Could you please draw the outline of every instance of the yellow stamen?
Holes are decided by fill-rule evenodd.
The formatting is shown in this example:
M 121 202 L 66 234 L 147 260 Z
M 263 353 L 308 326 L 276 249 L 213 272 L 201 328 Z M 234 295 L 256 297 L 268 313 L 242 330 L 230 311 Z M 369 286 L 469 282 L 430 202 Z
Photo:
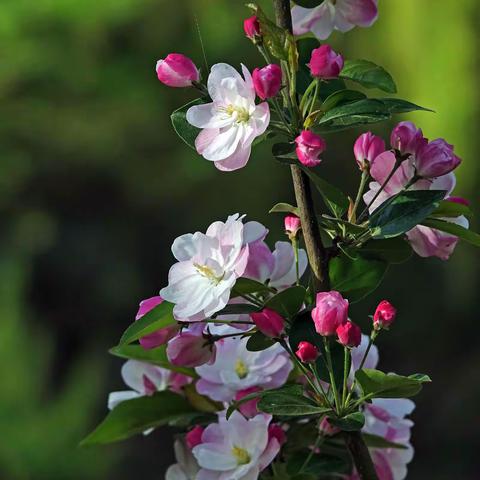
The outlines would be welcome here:
M 244 362 L 240 359 L 239 358 L 236 362 L 235 367 L 235 371 L 240 379 L 242 379 L 246 377 L 248 375 L 249 371 L 247 367 Z
M 236 119 L 237 123 L 241 123 L 246 122 L 250 119 L 250 115 L 246 108 L 241 107 L 237 107 L 231 104 L 225 108 L 226 113 L 231 116 L 235 113 L 237 114 L 237 118 Z
M 242 448 L 237 446 L 233 446 L 232 449 L 232 453 L 236 460 L 238 465 L 244 465 L 250 463 L 251 459 L 249 454 L 246 450 Z
M 218 276 L 215 275 L 215 273 L 212 268 L 211 268 L 207 266 L 194 263 L 194 265 L 198 272 L 207 278 L 213 283 L 216 285 L 218 285 L 222 279 L 223 279 L 224 275 Z

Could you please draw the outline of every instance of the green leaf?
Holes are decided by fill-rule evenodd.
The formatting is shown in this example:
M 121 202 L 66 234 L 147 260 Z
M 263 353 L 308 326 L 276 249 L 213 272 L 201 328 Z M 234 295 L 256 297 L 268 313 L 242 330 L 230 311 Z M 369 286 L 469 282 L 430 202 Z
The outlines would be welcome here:
M 295 475 L 298 473 L 314 475 L 315 480 L 321 475 L 325 475 L 340 474 L 347 474 L 351 472 L 351 465 L 347 458 L 343 458 L 336 456 L 323 453 L 313 455 L 306 465 L 305 462 L 309 452 L 301 451 L 303 452 L 297 452 L 295 455 L 288 459 L 287 468 L 287 472 L 291 475 Z M 295 476 L 296 480 L 299 477 Z
M 337 126 L 348 126 L 366 123 L 372 123 L 390 118 L 390 114 L 386 108 L 385 104 L 380 99 L 363 99 L 335 107 L 326 112 L 324 116 L 319 120 L 318 125 L 324 125 L 331 124 Z
M 109 350 L 111 354 L 121 358 L 136 360 L 153 364 L 169 370 L 195 378 L 198 377 L 194 370 L 190 368 L 172 365 L 167 358 L 166 350 L 166 346 L 163 345 L 153 349 L 144 349 L 141 345 L 136 344 L 132 345 L 119 345 L 114 347 Z
M 321 109 L 325 112 L 339 105 L 358 100 L 365 99 L 366 95 L 358 91 L 346 89 L 334 92 L 325 99 L 322 105 Z
M 472 217 L 473 213 L 470 208 L 466 205 L 451 201 L 447 200 L 441 200 L 438 207 L 432 214 L 432 216 L 437 217 L 460 217 L 458 216 Z
M 364 244 L 359 251 L 364 258 L 383 260 L 393 264 L 399 264 L 404 262 L 411 258 L 413 252 L 411 246 L 404 238 L 397 236 L 397 237 L 386 239 L 372 239 Z
M 373 237 L 381 239 L 394 237 L 402 234 L 408 231 L 420 223 L 438 207 L 439 203 L 444 197 L 446 192 L 437 190 L 416 190 L 405 192 L 390 198 L 378 207 L 371 215 L 369 220 L 369 224 L 372 230 Z
M 120 340 L 119 344 L 120 346 L 131 343 L 146 335 L 147 335 L 177 322 L 173 316 L 173 304 L 164 301 L 137 320 L 126 329 Z
M 240 304 L 230 304 L 226 305 L 223 309 L 211 316 L 215 319 L 220 316 L 229 315 L 235 315 L 248 314 L 257 312 L 261 309 L 255 305 L 242 303 Z
M 299 211 L 298 207 L 296 207 L 287 203 L 285 203 L 281 202 L 276 204 L 270 209 L 269 213 L 290 213 L 299 216 Z
M 365 297 L 376 289 L 382 281 L 388 267 L 387 261 L 364 258 L 360 255 L 354 260 L 343 254 L 332 259 L 330 263 L 330 272 L 331 288 L 338 291 L 352 302 L 358 301 Z
M 376 435 L 368 433 L 362 433 L 364 440 L 368 447 L 373 448 L 384 448 L 405 449 L 409 448 L 405 445 L 401 444 L 392 442 L 387 440 L 383 437 Z
M 176 420 L 186 415 L 194 415 L 192 408 L 186 399 L 178 395 L 168 391 L 158 392 L 151 396 L 146 396 L 122 402 L 113 409 L 96 429 L 81 442 L 81 446 L 110 443 L 125 439 L 133 435 L 141 433 L 151 428 L 155 428 Z
M 459 225 L 439 219 L 428 218 L 420 223 L 425 226 L 449 233 L 458 237 L 462 239 L 475 246 L 480 247 L 480 235 L 477 233 L 463 227 Z
M 354 81 L 368 88 L 377 88 L 388 93 L 396 93 L 397 89 L 394 81 L 391 75 L 382 67 L 370 61 L 364 60 L 346 60 L 340 75 L 342 78 Z
M 326 205 L 335 216 L 339 218 L 347 211 L 349 204 L 349 200 L 343 193 L 343 192 L 323 179 L 310 169 L 302 166 L 302 171 L 306 173 L 319 191 Z
M 306 293 L 306 289 L 302 286 L 293 286 L 275 295 L 266 302 L 265 307 L 274 310 L 286 318 L 289 319 L 295 316 L 299 311 L 305 299 Z
M 248 338 L 246 346 L 247 350 L 253 352 L 261 351 L 271 347 L 276 343 L 272 338 L 268 337 L 261 332 L 257 332 Z
M 412 375 L 407 377 L 399 375 L 393 373 L 387 374 L 378 370 L 370 369 L 363 369 L 355 372 L 355 376 L 365 395 L 369 395 L 370 398 L 406 398 L 411 397 L 419 393 L 422 388 L 422 384 L 431 381 L 427 375 L 419 374 Z
M 295 144 L 289 143 L 275 143 L 272 147 L 272 154 L 275 158 L 277 160 L 282 163 L 299 165 L 299 162 L 295 150 Z
M 196 105 L 200 105 L 206 103 L 206 101 L 203 97 L 190 102 L 176 110 L 171 114 L 171 121 L 174 129 L 178 136 L 189 146 L 193 149 L 195 149 L 195 140 L 201 130 L 193 126 L 187 122 L 186 115 L 187 110 L 191 107 Z
M 312 400 L 302 395 L 297 395 L 289 393 L 270 391 L 265 391 L 262 395 L 258 403 L 258 409 L 266 413 L 284 416 L 297 416 L 321 414 L 332 411 L 328 408 L 320 407 Z
M 344 431 L 358 431 L 362 429 L 365 423 L 365 418 L 362 412 L 355 412 L 341 418 L 329 417 L 329 421 L 334 425 L 338 427 Z
M 402 99 L 392 98 L 382 98 L 381 101 L 385 105 L 386 109 L 389 113 L 394 114 L 406 113 L 414 111 L 422 111 L 433 112 L 433 110 L 423 107 L 408 101 Z
M 233 295 L 243 295 L 255 293 L 263 293 L 272 292 L 272 288 L 262 283 L 252 279 L 242 277 L 238 278 L 233 288 Z

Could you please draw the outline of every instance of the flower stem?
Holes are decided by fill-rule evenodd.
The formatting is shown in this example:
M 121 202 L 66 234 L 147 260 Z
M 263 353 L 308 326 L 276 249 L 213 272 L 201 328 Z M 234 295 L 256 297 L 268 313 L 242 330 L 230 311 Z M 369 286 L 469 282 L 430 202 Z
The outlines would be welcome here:
M 356 218 L 355 215 L 361 200 L 367 182 L 370 175 L 369 176 L 369 171 L 365 169 L 362 172 L 359 188 L 356 197 L 354 204 L 353 209 L 350 216 L 350 221 L 356 222 Z
M 340 414 L 341 406 L 340 397 L 336 383 L 334 375 L 331 354 L 330 350 L 329 341 L 327 337 L 323 337 L 327 366 L 329 374 L 331 386 L 334 394 L 336 410 L 337 414 Z
M 350 356 L 350 352 L 348 348 L 344 346 L 344 376 L 343 380 L 342 399 L 342 409 L 346 409 L 347 387 L 347 383 L 349 374 Z

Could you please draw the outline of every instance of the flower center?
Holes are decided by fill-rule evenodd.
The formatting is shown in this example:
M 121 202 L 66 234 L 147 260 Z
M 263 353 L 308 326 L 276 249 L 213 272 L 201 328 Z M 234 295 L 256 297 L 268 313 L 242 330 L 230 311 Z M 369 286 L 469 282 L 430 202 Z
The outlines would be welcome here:
M 225 110 L 228 115 L 232 116 L 236 113 L 236 122 L 238 123 L 242 123 L 246 122 L 250 119 L 250 115 L 247 109 L 242 107 L 237 107 L 231 104 L 227 106 Z
M 194 263 L 194 265 L 198 272 L 202 275 L 210 280 L 214 285 L 218 285 L 220 283 L 224 276 L 224 274 L 220 275 L 221 276 L 216 275 L 214 270 L 212 268 L 205 265 L 201 265 L 196 263 Z
M 251 459 L 249 454 L 246 450 L 242 448 L 237 446 L 233 446 L 232 449 L 232 453 L 236 460 L 238 465 L 244 465 L 250 463 Z
M 249 372 L 248 368 L 245 364 L 240 358 L 236 362 L 235 367 L 235 371 L 239 378 L 243 379 L 247 376 Z

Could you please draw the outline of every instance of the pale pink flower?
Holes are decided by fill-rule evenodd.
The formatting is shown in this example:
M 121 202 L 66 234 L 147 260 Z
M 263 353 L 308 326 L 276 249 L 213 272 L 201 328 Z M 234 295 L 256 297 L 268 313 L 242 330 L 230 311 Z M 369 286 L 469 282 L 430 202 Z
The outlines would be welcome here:
M 333 79 L 338 77 L 344 65 L 343 55 L 337 54 L 329 45 L 325 44 L 313 50 L 312 50 L 310 63 L 308 64 L 312 76 L 321 79 Z
M 192 60 L 182 54 L 171 53 L 165 59 L 157 61 L 156 68 L 157 76 L 160 81 L 166 85 L 172 87 L 188 87 L 192 86 L 192 82 L 198 82 L 200 78 L 199 72 Z
M 235 411 L 227 420 L 224 412 L 219 414 L 218 423 L 209 425 L 202 434 L 202 442 L 194 448 L 192 452 L 201 468 L 197 476 L 197 480 L 221 480 L 225 479 L 246 480 L 256 480 L 262 470 L 266 468 L 273 460 L 280 450 L 280 444 L 275 436 L 269 436 L 269 426 L 272 418 L 270 415 L 260 414 L 249 420 L 245 419 L 239 412 Z
M 423 135 L 422 130 L 417 128 L 412 122 L 405 121 L 397 124 L 392 131 L 390 139 L 391 146 L 402 154 L 415 154 L 420 147 L 422 145 L 427 142 Z
M 360 170 L 364 170 L 370 168 L 376 158 L 385 151 L 385 141 L 380 137 L 375 135 L 370 132 L 366 132 L 358 137 L 354 145 L 354 155 L 357 163 Z
M 175 441 L 174 446 L 175 457 L 177 462 L 169 467 L 166 473 L 165 480 L 197 480 L 197 475 L 200 468 L 195 458 L 192 453 L 190 448 L 188 448 L 184 439 L 179 439 Z
M 296 237 L 298 232 L 301 228 L 301 222 L 300 218 L 296 215 L 292 214 L 290 214 L 285 217 L 284 221 L 285 231 L 289 237 Z
M 436 178 L 447 174 L 456 168 L 461 163 L 461 159 L 454 153 L 454 146 L 449 144 L 443 139 L 438 139 L 422 144 L 417 150 L 415 156 L 415 166 L 417 174 L 424 178 Z
M 172 246 L 172 252 L 178 262 L 171 267 L 168 278 L 169 282 L 167 287 L 163 288 L 160 293 L 165 300 L 175 304 L 173 312 L 177 319 L 194 321 L 208 318 L 225 307 L 229 300 L 231 291 L 236 281 L 243 273 L 247 265 L 249 251 L 248 245 L 266 236 L 266 228 L 257 222 L 242 223 L 243 218 L 237 214 L 229 217 L 226 222 L 214 222 L 207 230 L 206 235 L 200 232 L 182 235 L 175 240 Z
M 299 6 L 294 6 L 292 10 L 293 29 L 295 35 L 301 35 L 311 32 L 320 40 L 324 40 L 329 37 L 334 29 L 343 32 L 347 32 L 356 26 L 365 27 L 370 27 L 376 20 L 378 15 L 377 0 L 325 0 L 322 4 L 317 7 L 311 8 L 306 8 Z
M 344 299 L 339 292 L 333 290 L 328 292 L 321 292 L 316 294 L 316 305 L 311 314 L 317 333 L 323 336 L 330 336 L 335 334 L 338 327 L 348 321 L 348 312 L 349 304 L 348 300 Z
M 208 92 L 213 102 L 200 105 L 193 106 L 187 111 L 186 118 L 190 124 L 202 130 L 196 139 L 195 145 L 198 153 L 208 160 L 213 161 L 218 169 L 225 171 L 231 171 L 244 167 L 248 161 L 251 151 L 252 142 L 266 131 L 270 120 L 269 104 L 265 102 L 255 105 L 256 94 L 251 75 L 247 68 L 242 65 L 243 79 L 234 68 L 227 64 L 221 63 L 213 66 L 207 82 Z

